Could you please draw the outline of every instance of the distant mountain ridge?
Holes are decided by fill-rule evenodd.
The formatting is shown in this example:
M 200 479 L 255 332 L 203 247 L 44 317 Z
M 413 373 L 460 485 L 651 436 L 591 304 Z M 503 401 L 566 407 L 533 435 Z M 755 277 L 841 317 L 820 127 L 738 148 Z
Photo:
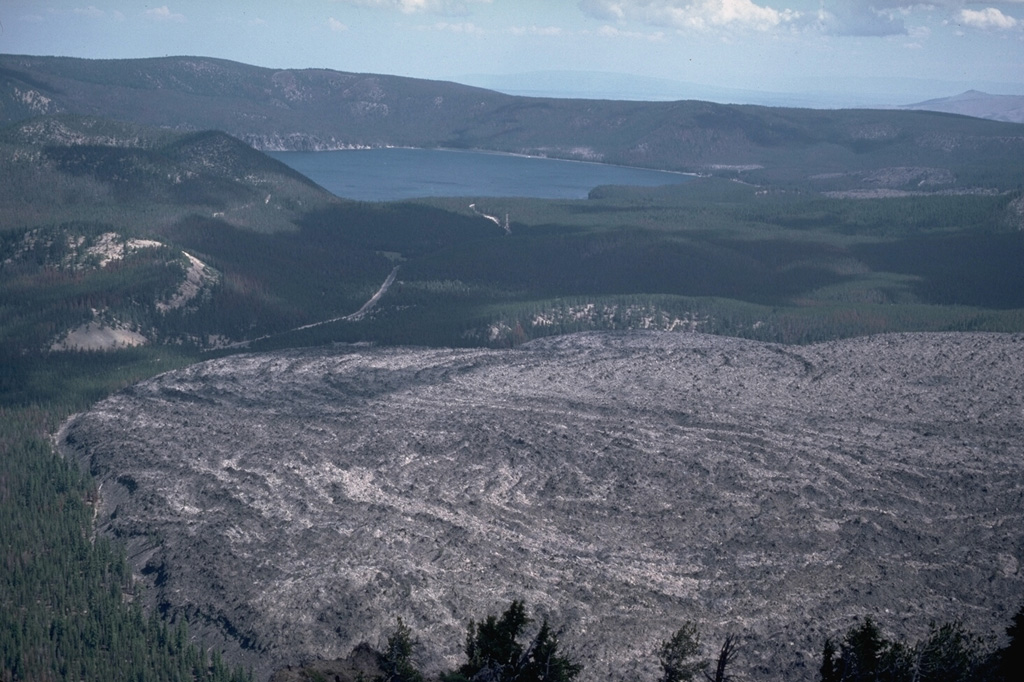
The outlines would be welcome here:
M 643 314 L 667 328 L 704 320 L 732 333 L 754 323 L 789 341 L 806 333 L 764 323 L 768 312 L 710 315 L 676 299 L 579 301 L 498 315 L 471 312 L 496 291 L 528 292 L 531 297 L 630 295 L 719 296 L 756 304 L 827 299 L 977 305 L 1000 310 L 1019 307 L 1017 242 L 1003 231 L 1021 225 L 1020 177 L 1024 176 L 1024 126 L 939 113 L 865 110 L 830 111 L 718 105 L 705 102 L 623 102 L 515 97 L 449 83 L 327 71 L 276 71 L 199 57 L 112 61 L 0 56 L 0 214 L 0 303 L 10 303 L 10 315 L 0 322 L 0 347 L 15 356 L 25 350 L 76 346 L 74 332 L 133 332 L 153 343 L 183 339 L 204 347 L 280 334 L 356 312 L 400 263 L 400 282 L 372 325 L 325 331 L 348 340 L 386 339 L 422 343 L 424 329 L 441 329 L 434 303 L 453 325 L 433 337 L 437 343 L 516 343 L 521 334 L 554 334 L 554 325 L 630 325 Z M 551 217 L 540 220 L 520 203 L 487 205 L 487 212 L 516 220 L 514 239 L 462 203 L 377 207 L 342 201 L 252 147 L 317 148 L 394 145 L 477 148 L 693 171 L 718 178 L 695 179 L 691 191 L 633 191 L 604 187 L 592 191 L 587 235 L 568 230 L 552 242 L 547 224 L 576 226 L 579 208 L 545 206 Z M 907 242 L 891 262 L 848 242 L 822 250 L 814 234 L 821 230 L 869 236 L 950 230 L 964 235 L 967 259 L 959 241 L 929 239 L 942 273 L 903 258 L 922 246 Z M 779 246 L 780 252 L 699 231 L 725 224 Z M 117 243 L 125 258 L 87 270 L 66 266 Z M 168 312 L 163 307 L 198 282 L 205 293 Z M 681 241 L 634 229 L 626 239 L 616 235 L 624 225 L 679 232 Z M 895 216 L 884 206 L 846 200 L 903 196 Z M 423 327 L 406 323 L 410 310 L 424 311 Z M 69 296 L 50 296 L 52 282 L 71 288 Z M 132 247 L 139 240 L 157 242 L 170 250 Z M 890 272 L 909 278 L 890 283 Z
M 499 91 L 511 95 L 558 98 L 627 100 L 655 102 L 660 101 L 705 100 L 723 104 L 740 104 L 764 106 L 827 109 L 852 108 L 875 108 L 890 109 L 895 100 L 890 96 L 877 93 L 866 94 L 861 88 L 854 92 L 845 91 L 840 94 L 824 92 L 810 84 L 796 92 L 784 92 L 703 84 L 686 80 L 640 76 L 633 74 L 597 71 L 563 71 L 548 70 L 509 74 L 465 74 L 455 79 L 460 83 Z
M 793 90 L 775 91 L 769 89 L 728 87 L 691 81 L 682 73 L 679 78 L 658 78 L 618 72 L 580 70 L 545 70 L 520 73 L 491 74 L 477 73 L 464 74 L 456 78 L 456 82 L 520 96 L 580 99 L 601 99 L 647 101 L 707 100 L 717 103 L 830 110 L 870 108 L 874 109 L 929 108 L 926 104 L 975 94 L 1001 99 L 1011 95 L 990 95 L 980 90 L 1024 94 L 1012 83 L 974 81 L 970 87 L 963 82 L 939 81 L 906 77 L 890 77 L 844 80 L 842 91 L 829 91 L 827 84 L 809 78 L 798 82 Z M 986 113 L 970 114 L 980 117 L 1017 122 L 1021 120 L 1001 118 L 998 106 L 989 117 Z M 947 98 L 944 93 L 961 92 L 966 88 L 968 92 Z M 900 105 L 909 101 L 922 102 L 920 107 L 916 104 Z
M 580 71 L 536 71 L 527 73 L 498 75 L 480 74 L 468 74 L 459 78 L 458 82 L 518 96 L 553 98 L 649 101 L 707 100 L 722 103 L 734 103 L 773 106 L 805 106 L 810 99 L 806 96 L 719 87 L 662 78 L 645 77 L 619 73 Z
M 923 110 L 952 113 L 1006 122 L 1024 123 L 1024 95 L 996 95 L 974 90 L 970 90 L 957 95 L 944 98 L 933 99 L 900 107 L 902 109 Z
M 274 70 L 196 56 L 132 60 L 93 60 L 0 55 L 0 122 L 14 122 L 42 114 L 69 113 L 106 117 L 177 130 L 220 129 L 262 150 L 315 150 L 389 146 L 473 148 L 682 171 L 716 173 L 763 168 L 762 176 L 803 180 L 823 173 L 902 166 L 949 168 L 951 162 L 982 167 L 1024 157 L 1024 127 L 991 121 L 957 120 L 926 112 L 867 110 L 816 110 L 716 104 L 702 101 L 644 102 L 518 97 L 453 83 L 325 70 Z

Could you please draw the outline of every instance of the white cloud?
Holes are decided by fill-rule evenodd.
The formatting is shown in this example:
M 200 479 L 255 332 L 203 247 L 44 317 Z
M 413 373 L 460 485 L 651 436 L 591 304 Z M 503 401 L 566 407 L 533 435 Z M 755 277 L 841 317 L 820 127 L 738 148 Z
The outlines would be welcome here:
M 770 28 L 783 22 L 791 20 L 798 14 L 790 10 L 777 10 L 770 7 L 757 5 L 749 0 L 705 0 L 698 5 L 698 10 L 703 17 L 707 17 L 715 25 L 741 24 L 760 29 Z
M 916 49 L 922 49 L 924 44 L 931 35 L 931 29 L 924 26 L 918 26 L 908 30 L 907 34 L 910 40 L 911 41 L 905 43 L 905 47 Z
M 961 23 L 971 27 L 985 30 L 989 29 L 1004 30 L 1013 29 L 1022 22 L 1010 16 L 1005 15 L 997 8 L 989 7 L 984 9 L 976 11 L 967 9 L 961 10 L 958 18 Z
M 941 17 L 955 23 L 976 28 L 1005 30 L 1024 26 L 1024 19 L 1015 18 L 990 5 L 1023 6 L 1023 0 L 877 0 L 768 0 L 579 0 L 579 8 L 589 16 L 618 25 L 634 22 L 683 30 L 710 30 L 742 29 L 763 31 L 802 29 L 835 36 L 864 36 L 875 37 L 907 35 L 919 40 L 913 33 L 932 18 Z M 983 9 L 965 9 L 973 5 L 987 6 Z M 809 10 L 808 5 L 818 4 L 817 10 Z
M 348 26 L 333 17 L 329 17 L 326 23 L 329 30 L 333 32 L 343 32 L 348 30 Z
M 912 21 L 924 21 L 937 15 L 943 17 L 949 23 L 956 23 L 984 29 L 1010 29 L 1021 25 L 1023 21 L 1007 14 L 991 5 L 1024 5 L 1024 0 L 931 0 L 927 2 L 920 0 L 822 0 L 823 10 L 836 18 L 836 24 L 845 34 L 862 35 L 883 35 L 909 32 L 912 28 Z M 979 10 L 966 9 L 966 6 L 988 6 Z
M 610 0 L 581 0 L 579 6 L 583 12 L 597 19 L 609 21 L 623 21 L 627 19 L 626 3 L 618 2 L 614 2 Z
M 148 10 L 144 14 L 148 17 L 156 20 L 165 21 L 183 22 L 187 18 L 182 14 L 173 12 L 165 5 L 160 7 Z
M 586 13 L 599 19 L 618 21 L 638 21 L 643 23 L 680 29 L 694 29 L 701 30 L 721 28 L 768 30 L 798 19 L 801 13 L 788 9 L 780 10 L 748 0 L 581 0 L 580 7 Z
M 811 25 L 825 34 L 840 36 L 872 36 L 876 37 L 907 34 L 908 30 L 904 20 L 904 9 L 891 1 L 886 8 L 885 2 L 836 1 L 822 3 L 821 9 Z
M 428 13 L 452 16 L 461 16 L 469 13 L 469 5 L 482 3 L 487 4 L 493 0 L 340 0 L 348 4 L 357 6 L 399 10 L 404 13 Z

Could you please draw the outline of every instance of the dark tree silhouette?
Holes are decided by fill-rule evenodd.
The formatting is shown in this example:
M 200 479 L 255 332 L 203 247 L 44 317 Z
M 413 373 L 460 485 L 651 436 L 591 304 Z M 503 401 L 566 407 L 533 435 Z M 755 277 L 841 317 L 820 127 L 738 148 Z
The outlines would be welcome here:
M 524 603 L 514 600 L 499 619 L 492 615 L 479 624 L 471 621 L 468 627 L 465 650 L 467 661 L 458 671 L 441 677 L 447 682 L 513 682 L 572 682 L 582 667 L 560 654 L 557 636 L 552 633 L 545 619 L 539 630 L 525 647 L 520 640 L 531 620 L 527 617 Z
M 998 652 L 999 664 L 1001 675 L 1007 681 L 1019 679 L 1024 672 L 1024 606 L 1022 606 L 1015 615 L 1011 624 L 1006 631 L 1009 638 L 1009 644 Z
M 397 621 L 396 629 L 388 638 L 385 650 L 378 655 L 378 663 L 384 674 L 377 678 L 378 682 L 423 682 L 423 675 L 417 670 L 412 661 L 413 652 L 417 644 L 412 635 L 411 630 L 399 617 Z
M 867 616 L 861 626 L 851 629 L 842 645 L 842 680 L 866 681 L 875 679 L 886 643 L 878 627 L 871 618 Z
M 523 661 L 522 672 L 518 679 L 536 682 L 568 682 L 576 677 L 581 670 L 581 666 L 571 661 L 558 653 L 558 636 L 551 632 L 548 623 L 545 618 L 540 629 L 528 648 Z
M 725 639 L 719 653 L 716 663 L 715 672 L 713 676 L 705 671 L 704 674 L 709 682 L 727 682 L 733 678 L 726 673 L 728 666 L 734 661 L 736 653 L 736 637 L 732 634 L 728 634 Z
M 821 682 L 839 682 L 840 678 L 840 674 L 838 668 L 837 649 L 831 638 L 827 638 L 825 641 L 820 672 L 820 676 Z
M 976 678 L 976 672 L 982 662 L 978 645 L 974 637 L 964 629 L 960 622 L 946 623 L 940 627 L 932 624 L 929 636 L 914 649 L 914 682 L 967 682 Z
M 698 658 L 701 650 L 699 633 L 696 624 L 691 621 L 686 621 L 681 628 L 676 631 L 671 638 L 663 643 L 659 652 L 659 656 L 662 672 L 661 682 L 687 682 L 693 679 L 707 667 L 707 661 Z
M 891 674 L 894 666 L 905 657 L 902 647 L 894 647 L 885 640 L 877 626 L 871 618 L 867 616 L 861 624 L 850 629 L 840 644 L 838 654 L 835 646 L 830 640 L 826 641 L 820 673 L 822 682 L 880 682 L 884 680 L 894 680 L 899 678 Z
M 866 618 L 863 623 L 850 629 L 838 647 L 830 640 L 826 640 L 820 670 L 821 682 L 995 682 L 998 678 L 995 671 L 1000 660 L 999 652 L 994 656 L 985 652 L 982 640 L 966 630 L 959 621 L 938 626 L 932 623 L 928 636 L 913 645 L 886 640 L 871 618 Z M 1020 678 L 1021 669 L 1013 668 L 1006 680 L 1016 680 Z

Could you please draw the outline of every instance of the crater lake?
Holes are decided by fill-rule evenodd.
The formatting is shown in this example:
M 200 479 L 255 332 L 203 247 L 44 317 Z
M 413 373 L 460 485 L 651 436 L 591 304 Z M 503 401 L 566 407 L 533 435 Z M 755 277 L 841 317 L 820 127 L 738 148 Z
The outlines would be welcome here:
M 479 197 L 523 197 L 557 199 L 584 199 L 594 187 L 605 185 L 656 186 L 683 183 L 690 177 L 683 173 L 490 152 L 434 149 L 383 148 L 377 149 L 310 152 L 268 152 L 270 156 L 284 163 L 339 197 L 365 201 L 387 201 L 425 197 L 454 196 Z

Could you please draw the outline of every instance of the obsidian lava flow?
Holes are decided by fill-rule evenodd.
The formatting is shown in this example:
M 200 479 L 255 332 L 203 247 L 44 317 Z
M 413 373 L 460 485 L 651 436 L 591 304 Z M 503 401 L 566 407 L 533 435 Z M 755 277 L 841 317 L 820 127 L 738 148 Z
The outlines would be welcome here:
M 1024 591 L 1024 336 L 993 334 L 904 334 L 795 347 L 686 333 L 592 333 L 538 341 L 513 350 L 332 348 L 233 357 L 202 363 L 133 386 L 69 421 L 59 438 L 65 453 L 84 461 L 101 483 L 100 530 L 127 541 L 131 561 L 154 605 L 189 616 L 197 635 L 226 647 L 229 659 L 252 666 L 261 678 L 282 665 L 343 656 L 363 640 L 378 645 L 400 615 L 422 641 L 421 664 L 433 671 L 458 664 L 466 623 L 523 598 L 534 615 L 550 617 L 568 651 L 584 664 L 584 680 L 655 679 L 657 646 L 687 618 L 698 622 L 710 651 L 727 631 L 740 634 L 742 646 L 736 669 L 760 679 L 812 679 L 825 635 L 841 634 L 860 616 L 870 615 L 895 637 L 920 637 L 930 622 L 960 619 L 981 635 L 1003 631 Z

